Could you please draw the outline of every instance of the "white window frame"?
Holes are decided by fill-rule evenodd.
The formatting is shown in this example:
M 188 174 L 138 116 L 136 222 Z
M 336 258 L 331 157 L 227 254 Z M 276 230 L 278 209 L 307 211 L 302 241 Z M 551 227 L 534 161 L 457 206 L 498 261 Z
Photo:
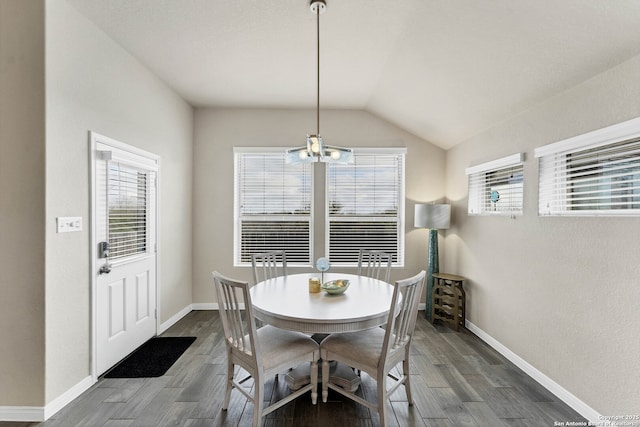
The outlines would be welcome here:
M 251 267 L 250 260 L 241 261 L 241 226 L 242 218 L 240 218 L 241 206 L 240 208 L 239 167 L 240 157 L 247 154 L 254 154 L 281 155 L 284 163 L 286 147 L 234 147 L 234 222 L 234 241 L 233 245 L 234 257 L 234 267 Z M 307 218 L 309 225 L 308 247 L 309 255 L 309 259 L 303 262 L 296 262 L 290 259 L 290 255 L 288 254 L 287 264 L 290 266 L 301 266 L 308 267 L 312 265 L 314 254 L 313 254 L 314 214 L 314 171 L 313 164 L 308 164 L 304 167 L 310 168 L 310 212 Z M 286 220 L 291 218 L 281 215 L 275 215 L 256 216 L 255 219 L 260 220 L 265 220 L 268 218 L 275 220 Z M 271 248 L 271 250 L 286 250 L 286 248 Z
M 404 267 L 405 237 L 405 192 L 406 170 L 406 155 L 407 149 L 403 147 L 390 147 L 386 148 L 354 148 L 354 160 L 357 165 L 357 160 L 358 156 L 367 155 L 398 156 L 401 168 L 398 195 L 397 231 L 396 250 L 397 254 L 392 263 L 392 267 Z M 354 253 L 355 256 L 354 261 L 343 262 L 332 259 L 330 247 L 331 245 L 330 235 L 332 218 L 330 214 L 330 204 L 329 195 L 330 177 L 329 168 L 343 166 L 338 164 L 327 164 L 327 172 L 325 178 L 325 253 L 327 257 L 331 260 L 332 266 L 349 267 L 357 266 L 357 252 Z M 380 221 L 389 220 L 389 217 L 369 217 L 373 221 Z M 369 247 L 361 247 L 361 249 L 372 250 L 384 250 L 383 248 Z M 353 167 L 353 165 L 346 165 L 346 167 Z M 348 220 L 352 219 L 342 218 Z
M 93 173 L 101 175 L 99 185 L 107 186 L 108 176 L 107 170 L 110 163 L 121 164 L 130 169 L 137 169 L 147 174 L 147 203 L 146 250 L 137 253 L 124 256 L 119 256 L 109 261 L 112 266 L 118 266 L 133 262 L 157 252 L 159 230 L 157 226 L 158 222 L 157 218 L 158 214 L 157 209 L 159 205 L 159 180 L 160 160 L 158 156 L 91 131 L 91 140 L 94 145 L 93 151 L 98 153 L 105 164 Z M 97 221 L 104 225 L 96 232 L 94 240 L 98 242 L 109 241 L 108 229 L 109 213 L 108 202 L 105 194 L 106 199 L 94 203 L 94 211 L 103 213 Z
M 501 158 L 474 166 L 466 168 L 465 172 L 468 177 L 469 182 L 468 189 L 468 215 L 473 216 L 519 216 L 523 215 L 524 193 L 524 153 L 518 153 Z M 498 210 L 496 205 L 496 209 L 492 210 L 487 207 L 487 189 L 485 183 L 486 177 L 490 174 L 506 170 L 517 167 L 522 170 L 523 178 L 521 199 L 519 204 L 519 208 L 504 208 Z
M 569 172 L 568 166 L 571 155 L 590 150 L 605 149 L 616 144 L 634 141 L 640 139 L 640 117 L 550 144 L 536 148 L 534 154 L 539 164 L 539 189 L 538 212 L 539 216 L 640 216 L 639 208 L 601 209 L 572 209 L 573 206 L 570 201 L 570 184 L 575 184 L 576 181 L 567 180 Z M 629 153 L 637 156 L 632 160 L 640 163 L 640 155 L 636 154 L 635 150 Z M 598 171 L 607 172 L 606 166 L 599 165 L 593 164 L 599 166 Z M 595 193 L 596 199 L 606 191 Z

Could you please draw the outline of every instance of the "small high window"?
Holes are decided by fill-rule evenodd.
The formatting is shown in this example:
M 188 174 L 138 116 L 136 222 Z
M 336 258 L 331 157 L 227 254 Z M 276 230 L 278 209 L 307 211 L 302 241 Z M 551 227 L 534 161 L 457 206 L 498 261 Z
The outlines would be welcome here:
M 523 154 L 517 154 L 467 168 L 466 172 L 469 181 L 468 210 L 468 215 L 521 215 L 523 211 Z
M 609 215 L 640 215 L 640 119 L 636 119 L 536 149 L 535 154 L 539 159 L 539 215 L 573 215 L 586 216 Z

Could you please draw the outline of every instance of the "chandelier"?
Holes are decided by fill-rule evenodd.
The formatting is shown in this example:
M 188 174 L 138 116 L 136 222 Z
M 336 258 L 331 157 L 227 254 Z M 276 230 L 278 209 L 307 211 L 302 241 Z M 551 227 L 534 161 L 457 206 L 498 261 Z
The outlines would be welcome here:
M 317 88 L 316 111 L 316 133 L 306 137 L 306 145 L 302 147 L 290 149 L 286 150 L 286 163 L 303 163 L 320 162 L 343 163 L 345 164 L 353 162 L 353 149 L 332 146 L 324 144 L 322 137 L 320 135 L 320 34 L 320 14 L 326 10 L 326 2 L 323 0 L 312 0 L 310 4 L 310 10 L 316 14 L 317 28 Z

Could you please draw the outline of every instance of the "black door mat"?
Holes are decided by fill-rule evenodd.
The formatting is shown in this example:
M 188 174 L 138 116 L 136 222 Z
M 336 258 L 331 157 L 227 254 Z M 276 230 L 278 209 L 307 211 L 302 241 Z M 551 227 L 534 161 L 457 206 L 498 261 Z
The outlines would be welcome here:
M 156 377 L 162 376 L 168 370 L 196 339 L 196 337 L 153 337 L 120 362 L 103 376 L 106 378 L 133 378 Z

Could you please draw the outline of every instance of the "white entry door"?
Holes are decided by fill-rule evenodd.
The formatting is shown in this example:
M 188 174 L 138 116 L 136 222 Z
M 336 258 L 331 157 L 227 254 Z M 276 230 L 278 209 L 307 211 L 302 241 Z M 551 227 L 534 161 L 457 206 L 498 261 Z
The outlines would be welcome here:
M 156 239 L 156 210 L 158 157 L 97 134 L 92 133 L 93 165 L 93 207 L 94 287 L 93 292 L 94 350 L 95 376 L 101 375 L 154 335 L 157 330 L 156 296 L 157 292 L 156 273 L 157 256 Z

